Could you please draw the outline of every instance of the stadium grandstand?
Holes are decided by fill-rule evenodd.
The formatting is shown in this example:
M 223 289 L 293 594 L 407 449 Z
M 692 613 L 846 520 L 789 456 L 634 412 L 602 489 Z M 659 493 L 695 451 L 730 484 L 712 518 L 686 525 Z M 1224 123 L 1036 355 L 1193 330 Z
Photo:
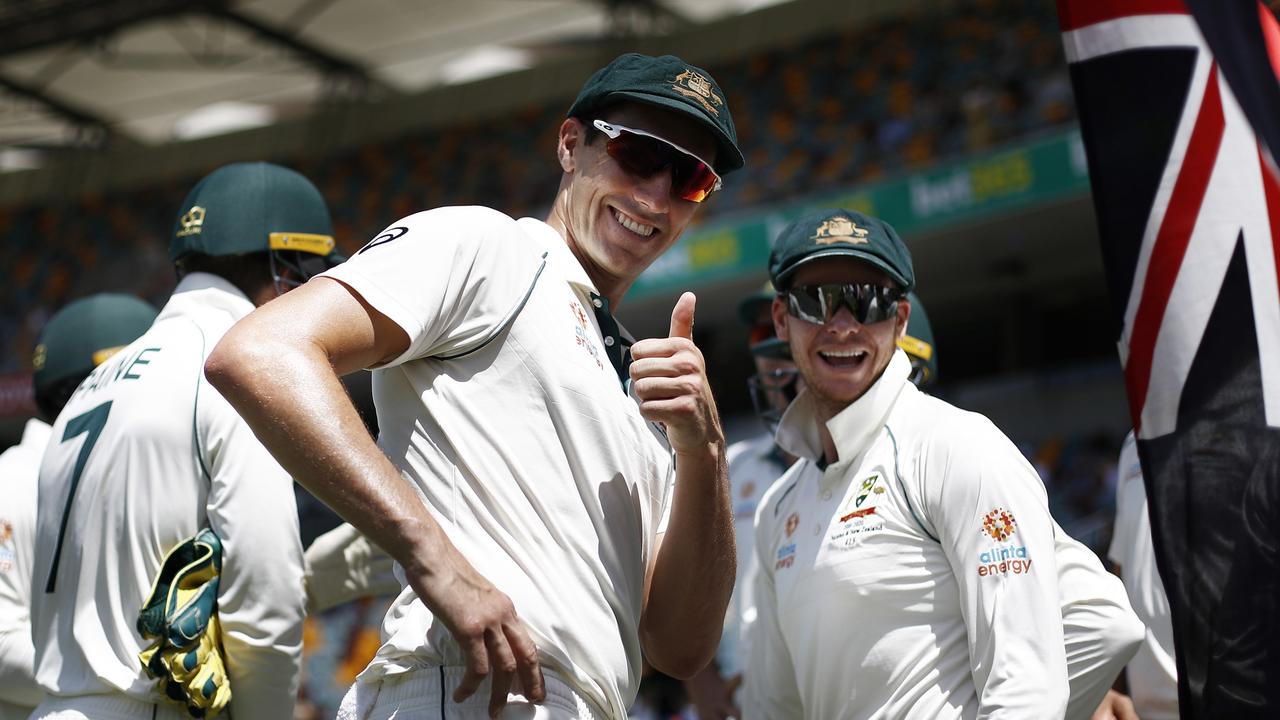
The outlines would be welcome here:
M 886 219 L 900 230 L 915 256 L 919 295 L 928 306 L 940 359 L 939 396 L 993 418 L 1041 471 L 1058 521 L 1100 553 L 1105 548 L 1114 499 L 1115 460 L 1128 420 L 1084 158 L 1054 7 L 1049 0 L 514 0 L 495 2 L 380 0 L 119 0 L 37 0 L 0 4 L 0 229 L 5 255 L 0 303 L 0 447 L 16 442 L 31 405 L 31 348 L 49 314 L 76 298 L 102 291 L 132 292 L 159 305 L 175 285 L 167 243 L 181 198 L 196 179 L 225 162 L 261 159 L 289 165 L 314 180 L 332 208 L 339 247 L 352 253 L 396 218 L 421 209 L 450 204 L 486 204 L 516 216 L 545 213 L 559 172 L 553 161 L 554 134 L 583 77 L 619 52 L 675 53 L 710 70 L 727 91 L 747 164 L 704 209 L 693 229 L 635 285 L 618 314 L 638 338 L 664 332 L 672 304 L 684 289 L 699 293 L 697 334 L 732 440 L 756 431 L 745 381 L 752 369 L 736 304 L 764 282 L 769 239 L 787 220 L 810 208 L 851 207 Z M 343 690 L 376 645 L 383 601 L 340 607 L 309 623 L 306 694 L 318 717 L 331 717 Z

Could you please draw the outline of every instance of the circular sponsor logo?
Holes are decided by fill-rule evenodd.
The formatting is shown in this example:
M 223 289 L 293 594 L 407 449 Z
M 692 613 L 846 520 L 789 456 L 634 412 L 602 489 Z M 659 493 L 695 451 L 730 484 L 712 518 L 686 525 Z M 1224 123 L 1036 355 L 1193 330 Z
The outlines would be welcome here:
M 1002 542 L 1009 538 L 1016 530 L 1016 523 L 1012 514 L 1003 508 L 995 508 L 984 516 L 981 530 L 997 542 Z

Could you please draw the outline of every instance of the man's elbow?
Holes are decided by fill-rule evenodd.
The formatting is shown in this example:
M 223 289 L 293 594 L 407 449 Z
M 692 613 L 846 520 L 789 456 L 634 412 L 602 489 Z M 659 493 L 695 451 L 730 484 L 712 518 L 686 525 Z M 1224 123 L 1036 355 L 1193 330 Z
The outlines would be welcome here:
M 691 679 L 709 665 L 714 657 L 717 647 L 715 643 L 701 643 L 691 638 L 685 638 L 681 641 L 671 642 L 663 642 L 641 628 L 641 637 L 646 659 L 652 667 L 669 676 L 681 680 Z
M 205 378 L 227 398 L 231 399 L 235 389 L 248 386 L 255 374 L 255 368 L 259 368 L 271 351 L 262 344 L 252 340 L 249 332 L 244 331 L 242 325 L 233 326 L 221 339 L 207 358 L 204 367 Z
M 1116 606 L 1115 611 L 1108 616 L 1099 630 L 1099 634 L 1104 638 L 1107 645 L 1106 653 L 1118 667 L 1123 667 L 1137 652 L 1146 635 L 1146 627 L 1131 609 L 1125 606 Z

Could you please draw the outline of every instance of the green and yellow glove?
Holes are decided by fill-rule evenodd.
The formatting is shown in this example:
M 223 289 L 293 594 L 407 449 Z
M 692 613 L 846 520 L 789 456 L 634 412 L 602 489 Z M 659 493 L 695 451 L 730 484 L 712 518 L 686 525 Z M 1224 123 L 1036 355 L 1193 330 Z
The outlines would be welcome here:
M 138 616 L 137 629 L 144 638 L 155 641 L 138 655 L 148 675 L 157 680 L 166 697 L 183 707 L 192 718 L 212 718 L 225 708 L 231 697 L 231 688 L 226 673 L 220 639 L 220 627 L 216 613 L 222 548 L 220 540 L 212 530 L 206 528 L 169 551 L 149 596 Z

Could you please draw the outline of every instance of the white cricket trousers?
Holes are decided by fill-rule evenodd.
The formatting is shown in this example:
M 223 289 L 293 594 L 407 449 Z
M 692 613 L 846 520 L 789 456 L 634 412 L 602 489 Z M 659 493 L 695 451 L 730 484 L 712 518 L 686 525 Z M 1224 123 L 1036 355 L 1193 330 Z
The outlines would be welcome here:
M 452 701 L 452 693 L 464 676 L 465 669 L 461 667 L 429 667 L 370 682 L 356 682 L 346 693 L 336 720 L 488 720 L 489 680 L 484 680 L 475 694 L 460 704 Z M 503 720 L 604 720 L 605 715 L 593 710 L 591 704 L 568 685 L 559 675 L 544 668 L 543 673 L 546 698 L 542 704 L 534 705 L 520 695 L 508 694 L 508 703 L 499 717 Z
M 65 697 L 47 697 L 30 716 L 30 720 L 190 720 L 187 713 L 168 703 L 159 704 L 142 702 L 122 694 Z

